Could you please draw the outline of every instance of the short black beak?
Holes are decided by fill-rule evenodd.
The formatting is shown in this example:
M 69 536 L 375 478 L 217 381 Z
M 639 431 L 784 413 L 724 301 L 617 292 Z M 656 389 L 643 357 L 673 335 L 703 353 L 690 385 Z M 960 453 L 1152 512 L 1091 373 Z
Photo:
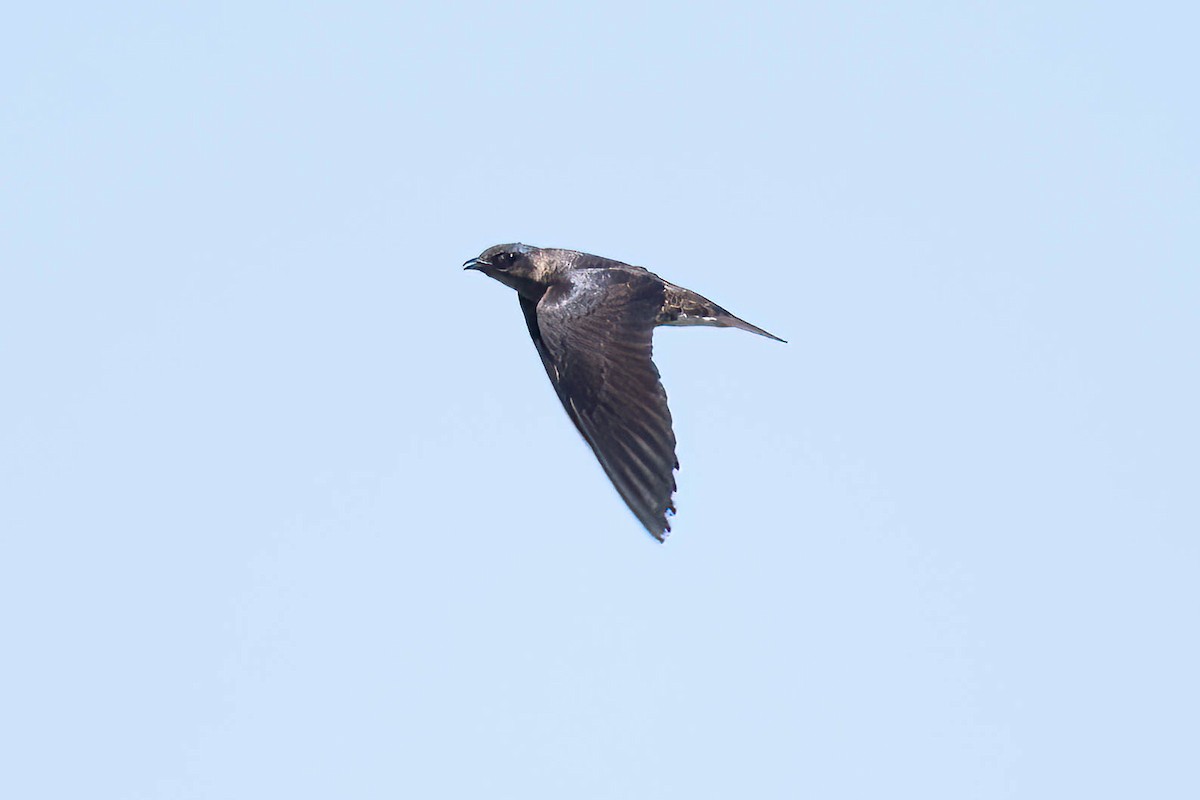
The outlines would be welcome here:
M 463 268 L 466 270 L 473 269 L 479 269 L 484 266 L 490 266 L 490 263 L 480 258 L 474 258 L 464 262 Z

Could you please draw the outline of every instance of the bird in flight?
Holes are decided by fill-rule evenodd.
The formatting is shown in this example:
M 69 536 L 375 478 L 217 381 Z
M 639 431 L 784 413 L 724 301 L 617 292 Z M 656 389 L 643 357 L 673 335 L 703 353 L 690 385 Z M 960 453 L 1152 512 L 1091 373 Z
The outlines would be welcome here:
M 530 334 L 550 380 L 565 409 L 630 510 L 652 536 L 661 542 L 670 530 L 669 516 L 674 515 L 676 444 L 666 394 L 652 359 L 652 333 L 657 325 L 704 325 L 737 328 L 782 342 L 778 337 L 741 319 L 697 293 L 666 281 L 643 268 L 572 250 L 537 247 L 516 243 L 496 245 L 464 263 L 464 268 L 476 270 L 515 290 Z

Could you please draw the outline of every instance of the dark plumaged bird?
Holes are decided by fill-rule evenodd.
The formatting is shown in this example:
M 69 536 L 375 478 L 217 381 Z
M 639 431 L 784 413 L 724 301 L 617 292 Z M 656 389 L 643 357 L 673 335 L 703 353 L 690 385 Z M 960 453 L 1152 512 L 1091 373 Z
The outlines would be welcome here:
M 515 290 L 533 342 L 563 406 L 629 508 L 651 535 L 662 542 L 670 530 L 669 517 L 674 514 L 674 470 L 678 469 L 672 421 L 658 371 L 652 361 L 652 333 L 657 325 L 704 325 L 737 328 L 779 341 L 783 340 L 735 316 L 699 294 L 670 283 L 643 268 L 572 250 L 534 247 L 522 244 L 495 245 L 464 264 Z

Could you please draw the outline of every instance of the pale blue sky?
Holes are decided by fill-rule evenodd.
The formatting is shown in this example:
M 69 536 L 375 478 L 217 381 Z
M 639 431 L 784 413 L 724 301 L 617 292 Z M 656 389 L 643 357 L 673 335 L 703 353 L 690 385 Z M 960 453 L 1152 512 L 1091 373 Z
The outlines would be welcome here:
M 1188 3 L 803 4 L 559 4 L 27 4 L 7 10 L 0 35 L 0 620 L 0 796 L 8 798 L 943 798 L 1200 797 L 1198 391 L 1200 192 L 1197 14 Z M 786 346 L 731 330 L 662 330 L 655 341 L 679 436 L 679 516 L 667 545 L 654 544 L 623 506 L 553 397 L 510 291 L 459 266 L 489 244 L 511 240 L 581 249 L 644 265 L 790 340 Z

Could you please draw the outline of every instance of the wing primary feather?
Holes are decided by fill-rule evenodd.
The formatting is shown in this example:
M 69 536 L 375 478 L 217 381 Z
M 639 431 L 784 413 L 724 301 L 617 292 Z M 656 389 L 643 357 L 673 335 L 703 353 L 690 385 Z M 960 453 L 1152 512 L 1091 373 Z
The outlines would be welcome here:
M 663 301 L 663 285 L 647 273 L 596 269 L 573 273 L 565 283 L 552 285 L 538 302 L 521 297 L 521 306 L 531 336 L 548 375 L 568 415 L 592 449 L 622 499 L 650 534 L 661 542 L 670 528 L 667 516 L 674 513 L 674 469 L 678 468 L 669 408 L 652 355 L 652 335 Z

